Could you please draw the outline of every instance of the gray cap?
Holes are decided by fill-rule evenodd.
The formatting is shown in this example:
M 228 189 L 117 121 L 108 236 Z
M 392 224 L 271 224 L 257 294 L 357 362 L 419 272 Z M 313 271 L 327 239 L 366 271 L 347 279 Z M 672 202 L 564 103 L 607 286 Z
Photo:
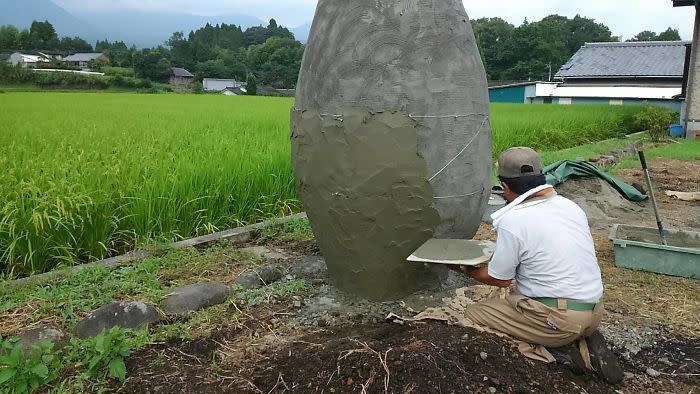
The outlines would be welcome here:
M 517 178 L 527 176 L 543 175 L 543 168 L 540 157 L 533 149 L 525 147 L 515 147 L 507 150 L 501 154 L 498 160 L 498 176 L 505 178 Z

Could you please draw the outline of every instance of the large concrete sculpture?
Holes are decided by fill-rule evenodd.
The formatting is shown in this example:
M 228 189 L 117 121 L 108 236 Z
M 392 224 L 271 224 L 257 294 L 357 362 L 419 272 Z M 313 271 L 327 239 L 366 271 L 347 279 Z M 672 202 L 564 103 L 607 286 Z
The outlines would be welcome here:
M 460 0 L 319 0 L 299 78 L 295 107 L 292 111 L 292 155 L 298 190 L 332 277 L 340 288 L 373 299 L 388 299 L 407 294 L 435 281 L 437 273 L 419 264 L 405 262 L 406 258 L 428 238 L 470 238 L 476 232 L 487 203 L 490 190 L 492 154 L 486 78 L 469 19 Z

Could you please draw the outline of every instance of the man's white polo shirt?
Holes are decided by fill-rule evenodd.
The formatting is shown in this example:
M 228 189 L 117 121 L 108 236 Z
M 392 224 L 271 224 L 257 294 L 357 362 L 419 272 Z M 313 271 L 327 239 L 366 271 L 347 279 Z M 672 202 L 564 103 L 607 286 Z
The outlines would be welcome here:
M 499 223 L 496 250 L 488 268 L 489 276 L 501 280 L 515 280 L 517 293 L 530 297 L 563 298 L 593 303 L 599 302 L 603 294 L 603 284 L 592 237 L 585 213 L 573 202 L 563 197 L 556 195 L 552 197 L 523 203 L 506 214 Z

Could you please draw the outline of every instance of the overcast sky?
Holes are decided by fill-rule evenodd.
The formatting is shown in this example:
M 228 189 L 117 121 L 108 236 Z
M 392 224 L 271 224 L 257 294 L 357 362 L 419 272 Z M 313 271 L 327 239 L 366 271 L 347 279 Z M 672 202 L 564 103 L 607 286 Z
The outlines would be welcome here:
M 577 14 L 595 19 L 611 28 L 613 34 L 628 38 L 643 30 L 662 31 L 671 26 L 678 28 L 683 38 L 688 39 L 692 38 L 693 12 L 691 7 L 673 9 L 670 0 L 538 0 L 534 1 L 518 0 L 463 0 L 470 18 L 489 17 L 501 17 L 518 26 L 526 18 L 531 21 L 538 20 L 547 15 L 554 13 L 571 17 Z M 122 9 L 126 8 L 142 10 L 177 11 L 202 15 L 212 15 L 228 13 L 239 13 L 258 17 L 265 20 L 274 17 L 281 24 L 292 27 L 312 21 L 316 0 L 131 0 L 53 0 L 58 4 L 63 6 L 70 11 L 86 11 Z

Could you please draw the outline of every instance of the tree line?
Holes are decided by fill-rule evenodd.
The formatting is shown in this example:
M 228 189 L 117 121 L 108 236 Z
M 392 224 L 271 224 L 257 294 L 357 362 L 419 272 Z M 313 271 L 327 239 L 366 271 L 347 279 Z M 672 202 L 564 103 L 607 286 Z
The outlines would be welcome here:
M 283 88 L 293 88 L 296 83 L 303 55 L 304 47 L 287 28 L 278 25 L 272 18 L 267 26 L 258 26 L 245 29 L 233 24 L 207 25 L 190 33 L 176 32 L 162 45 L 152 48 L 138 49 L 121 41 L 98 41 L 94 47 L 79 37 L 58 37 L 51 23 L 35 21 L 28 30 L 19 30 L 12 26 L 0 26 L 0 50 L 50 50 L 64 53 L 102 51 L 110 60 L 110 67 L 133 68 L 136 77 L 162 83 L 168 79 L 171 67 L 182 67 L 192 72 L 199 82 L 205 77 L 244 80 L 255 79 L 257 84 Z M 525 21 L 518 27 L 500 18 L 482 18 L 472 21 L 477 43 L 490 81 L 547 80 L 586 42 L 612 42 L 621 41 L 605 25 L 578 15 L 572 18 L 556 15 L 550 15 L 537 22 Z M 678 31 L 669 27 L 665 32 L 642 31 L 628 41 L 681 40 Z
M 557 15 L 550 15 L 537 22 L 524 21 L 520 26 L 516 26 L 500 18 L 480 18 L 472 21 L 477 42 L 489 81 L 549 80 L 550 74 L 553 76 L 585 42 L 619 42 L 622 38 L 613 35 L 608 27 L 591 19 L 577 15 L 573 18 Z M 681 39 L 678 30 L 670 28 L 660 34 L 647 31 L 642 32 L 628 41 L 672 41 Z
M 34 20 L 29 29 L 20 30 L 13 26 L 9 25 L 0 26 L 0 50 L 40 50 L 65 53 L 82 52 L 92 52 L 93 48 L 91 44 L 79 37 L 65 37 L 59 38 L 52 24 L 47 21 L 42 22 Z
M 33 22 L 30 29 L 21 31 L 12 26 L 0 26 L 0 50 L 10 51 L 14 50 L 59 52 L 63 54 L 95 51 L 104 53 L 109 59 L 111 67 L 133 68 L 137 77 L 158 82 L 168 81 L 171 67 L 182 67 L 194 73 L 196 80 L 201 81 L 204 77 L 244 80 L 255 79 L 259 85 L 267 85 L 277 88 L 293 88 L 296 84 L 304 47 L 287 28 L 279 26 L 273 18 L 267 26 L 250 27 L 244 30 L 239 26 L 226 24 L 216 25 L 207 24 L 203 27 L 186 35 L 182 32 L 176 32 L 162 45 L 152 48 L 139 49 L 127 46 L 123 41 L 97 41 L 94 48 L 84 40 L 77 38 L 59 38 L 50 22 Z

